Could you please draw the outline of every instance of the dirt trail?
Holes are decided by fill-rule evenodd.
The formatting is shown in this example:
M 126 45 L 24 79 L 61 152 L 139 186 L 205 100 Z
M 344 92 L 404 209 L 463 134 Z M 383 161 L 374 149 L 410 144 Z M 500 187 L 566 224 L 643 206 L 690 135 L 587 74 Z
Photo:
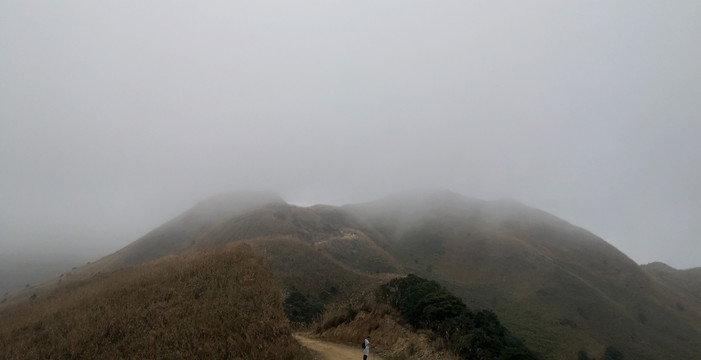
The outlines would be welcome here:
M 318 355 L 324 360 L 357 360 L 362 359 L 362 349 L 360 348 L 360 344 L 356 347 L 349 346 L 307 337 L 300 334 L 294 334 L 295 339 L 302 345 L 309 349 Z M 368 360 L 382 360 L 382 358 L 371 353 Z

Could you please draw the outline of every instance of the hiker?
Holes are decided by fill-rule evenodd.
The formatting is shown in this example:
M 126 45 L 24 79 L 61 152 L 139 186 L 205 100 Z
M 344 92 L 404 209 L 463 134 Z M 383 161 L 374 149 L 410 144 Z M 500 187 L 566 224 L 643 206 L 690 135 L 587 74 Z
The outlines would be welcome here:
M 363 360 L 367 360 L 367 359 L 369 355 L 370 341 L 369 342 L 370 337 L 369 335 L 364 339 L 363 344 Z

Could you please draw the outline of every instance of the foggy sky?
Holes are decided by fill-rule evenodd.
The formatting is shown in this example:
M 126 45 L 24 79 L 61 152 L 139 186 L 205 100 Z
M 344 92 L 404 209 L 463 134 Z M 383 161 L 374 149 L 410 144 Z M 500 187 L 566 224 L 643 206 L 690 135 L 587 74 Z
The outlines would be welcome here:
M 447 189 L 486 200 L 511 198 L 552 213 L 600 236 L 639 263 L 662 261 L 678 268 L 701 266 L 701 143 L 701 2 L 697 1 L 550 1 L 302 1 L 298 2 L 238 1 L 0 1 L 0 252 L 30 251 L 105 254 L 119 249 L 202 199 L 217 193 L 244 189 L 272 189 L 290 203 L 306 206 L 317 203 L 338 205 L 366 201 L 402 190 L 423 187 Z

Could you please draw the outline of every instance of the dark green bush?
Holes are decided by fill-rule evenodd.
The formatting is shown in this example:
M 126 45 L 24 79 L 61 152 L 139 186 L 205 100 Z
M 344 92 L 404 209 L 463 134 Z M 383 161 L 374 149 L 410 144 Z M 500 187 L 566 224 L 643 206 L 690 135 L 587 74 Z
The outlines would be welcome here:
M 311 323 L 316 317 L 321 315 L 324 311 L 324 305 L 318 300 L 307 297 L 301 293 L 296 291 L 291 293 L 285 301 L 283 305 L 285 313 L 291 322 Z
M 430 281 L 414 275 L 410 275 L 406 277 L 394 279 L 376 289 L 375 294 L 378 301 L 387 303 L 396 308 L 403 316 L 407 322 L 416 328 L 429 329 L 446 340 L 450 349 L 455 353 L 465 359 L 482 358 L 505 360 L 524 360 L 535 359 L 534 355 L 525 346 L 522 342 L 501 325 L 495 313 L 490 310 L 482 310 L 475 312 L 468 309 L 462 300 L 449 292 L 435 281 Z
M 605 351 L 604 356 L 604 360 L 621 360 L 623 359 L 623 355 L 616 347 L 612 346 L 608 346 Z

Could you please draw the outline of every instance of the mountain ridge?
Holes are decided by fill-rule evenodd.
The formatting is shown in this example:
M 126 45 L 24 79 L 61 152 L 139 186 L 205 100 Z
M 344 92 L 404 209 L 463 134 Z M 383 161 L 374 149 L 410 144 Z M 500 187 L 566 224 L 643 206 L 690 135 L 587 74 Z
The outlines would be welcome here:
M 449 190 L 397 194 L 366 203 L 338 206 L 320 205 L 301 207 L 288 204 L 272 193 L 237 193 L 201 202 L 117 252 L 75 270 L 68 277 L 83 278 L 171 255 L 203 250 L 232 243 L 247 243 L 266 260 L 281 291 L 298 291 L 338 306 L 362 301 L 374 287 L 395 276 L 412 273 L 441 282 L 473 307 L 494 309 L 509 328 L 546 359 L 574 358 L 579 350 L 596 354 L 612 344 L 638 359 L 656 359 L 671 355 L 681 358 L 692 358 L 700 353 L 701 317 L 701 285 L 694 280 L 695 271 L 679 271 L 659 265 L 640 266 L 597 235 L 548 213 L 511 200 L 486 201 L 467 197 Z

